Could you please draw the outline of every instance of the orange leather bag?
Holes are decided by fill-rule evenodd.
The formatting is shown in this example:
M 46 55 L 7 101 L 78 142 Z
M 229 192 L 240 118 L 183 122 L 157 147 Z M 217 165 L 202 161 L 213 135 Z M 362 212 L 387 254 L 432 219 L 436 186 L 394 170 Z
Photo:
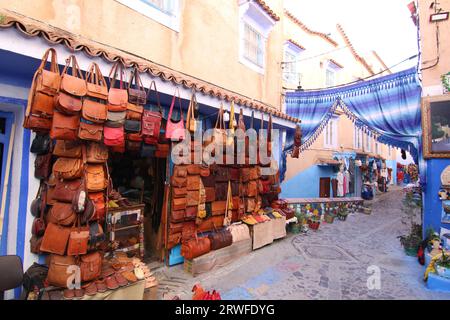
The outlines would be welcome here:
M 121 61 L 117 61 L 113 65 L 109 75 L 110 80 L 111 79 L 109 92 L 108 95 L 108 111 L 118 112 L 122 112 L 127 110 L 128 100 L 128 94 L 126 86 L 124 82 L 125 75 L 123 63 Z M 115 88 L 117 73 L 120 73 L 119 88 Z
M 179 177 L 174 175 L 174 176 L 171 177 L 171 185 L 174 187 L 186 187 L 187 185 L 187 178 L 183 177 Z
M 198 232 L 207 232 L 213 230 L 215 230 L 223 226 L 224 219 L 223 215 L 214 216 L 203 219 L 199 223 L 197 228 Z
M 80 122 L 79 132 L 78 133 L 78 137 L 83 140 L 94 141 L 102 141 L 103 137 L 103 128 L 104 128 L 102 124 L 91 124 L 83 122 Z
M 188 175 L 187 178 L 187 189 L 188 191 L 192 191 L 199 190 L 200 188 L 200 181 L 201 179 L 199 175 Z
M 74 141 L 56 140 L 56 143 L 53 151 L 53 155 L 58 157 L 75 158 L 81 158 L 82 154 L 82 146 L 79 141 Z
M 82 117 L 87 120 L 92 122 L 101 124 L 104 123 L 107 119 L 107 106 L 104 104 L 94 101 L 88 99 L 84 99 L 82 109 Z
M 86 83 L 83 75 L 79 67 L 75 56 L 71 54 L 67 60 L 66 59 L 66 64 L 61 75 L 61 81 L 60 90 L 66 93 L 76 97 L 82 97 L 86 95 L 87 91 Z M 70 65 L 72 69 L 72 73 L 70 76 L 67 72 Z
M 87 91 L 86 95 L 89 97 L 106 101 L 108 97 L 108 88 L 105 79 L 102 74 L 98 65 L 94 62 L 88 67 L 88 71 L 86 75 L 86 83 Z
M 40 131 L 48 131 L 51 127 L 51 117 L 53 116 L 54 108 L 54 98 L 57 94 L 61 81 L 59 68 L 57 62 L 57 56 L 56 52 L 52 47 L 45 52 L 40 65 L 34 75 L 31 88 L 29 92 L 27 107 L 23 127 L 29 129 L 39 132 Z M 46 71 L 45 67 L 50 54 L 51 56 L 50 69 Z
M 224 215 L 226 210 L 227 201 L 216 201 L 212 202 L 212 215 Z
M 185 210 L 187 202 L 186 198 L 173 198 L 172 201 L 172 205 L 171 209 L 174 210 Z
M 102 164 L 88 164 L 86 167 L 86 186 L 89 192 L 98 192 L 103 190 L 107 188 L 108 182 L 105 172 L 104 167 Z
M 92 143 L 88 143 L 86 150 L 87 150 L 86 154 L 87 162 L 90 163 L 100 164 L 101 163 L 105 163 L 108 159 L 109 154 L 108 149 L 106 146 L 100 143 L 94 142 L 90 142 Z
M 104 221 L 106 214 L 106 208 L 105 197 L 103 193 L 104 192 L 98 192 L 94 193 L 89 193 L 88 195 L 92 202 L 93 202 L 95 209 L 95 213 L 93 217 L 90 219 L 93 220 Z
M 258 192 L 258 185 L 257 180 L 253 180 L 248 182 L 247 191 L 247 196 L 252 197 L 253 197 L 257 196 Z
M 68 240 L 70 233 L 70 228 L 66 228 L 57 224 L 51 222 L 47 224 L 47 226 L 43 238 L 40 249 L 40 251 L 44 252 L 57 254 L 61 255 L 65 255 Z
M 175 198 L 185 198 L 187 194 L 187 189 L 184 187 L 173 187 L 172 190 L 172 196 Z
M 51 208 L 48 214 L 47 218 L 49 222 L 58 225 L 69 227 L 73 226 L 76 221 L 77 217 L 76 213 L 73 211 L 72 204 L 70 203 L 56 202 Z
M 74 179 L 81 178 L 83 171 L 83 163 L 82 159 L 72 158 L 65 158 L 61 157 L 56 160 L 53 166 L 53 173 L 57 179 L 65 179 L 70 180 Z
M 211 245 L 210 241 L 208 237 L 203 237 L 197 238 L 199 237 L 195 236 L 195 239 L 190 240 L 182 244 L 181 250 L 181 254 L 185 259 L 190 260 L 205 254 L 209 252 L 211 249 Z
M 82 106 L 82 102 L 80 98 L 72 96 L 63 92 L 59 92 L 59 93 L 56 98 L 55 103 L 55 108 L 62 113 L 69 115 L 73 115 L 78 114 L 81 110 Z
M 55 111 L 54 114 L 50 132 L 50 136 L 52 139 L 69 140 L 76 140 L 78 136 L 78 130 L 80 122 L 80 119 L 78 115 L 74 115 L 70 116 Z
M 76 219 L 76 224 L 71 230 L 69 237 L 67 249 L 67 255 L 72 256 L 77 256 L 86 254 L 88 250 L 89 232 L 89 227 L 81 226 L 79 215 L 77 221 Z
M 81 256 L 80 261 L 80 265 L 81 280 L 84 282 L 91 281 L 97 279 L 101 274 L 102 268 L 103 254 L 97 251 Z
M 128 103 L 127 108 L 126 119 L 129 120 L 134 120 L 141 121 L 144 110 L 144 108 L 143 106 L 130 103 Z
M 186 206 L 190 207 L 193 206 L 198 206 L 199 204 L 200 193 L 199 190 L 194 190 L 196 191 L 187 191 L 186 202 Z
M 48 283 L 53 286 L 64 288 L 66 288 L 69 277 L 73 276 L 73 273 L 67 272 L 70 271 L 69 267 L 77 265 L 75 257 L 69 256 L 55 255 L 51 255 L 49 261 L 49 268 L 47 278 Z

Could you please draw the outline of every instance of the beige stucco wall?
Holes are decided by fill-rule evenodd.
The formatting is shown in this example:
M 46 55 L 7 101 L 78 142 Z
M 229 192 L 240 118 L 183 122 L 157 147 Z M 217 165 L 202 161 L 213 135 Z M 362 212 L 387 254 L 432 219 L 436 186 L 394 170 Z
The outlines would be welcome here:
M 266 73 L 262 75 L 239 63 L 239 26 L 238 1 L 224 0 L 180 0 L 181 4 L 180 32 L 176 32 L 114 0 L 0 0 L 2 7 L 96 41 L 118 48 L 238 93 L 274 106 L 280 107 L 281 85 L 280 63 L 282 59 L 283 32 L 281 22 L 276 23 L 268 38 L 266 50 Z M 282 0 L 270 0 L 265 2 L 277 13 L 282 14 Z
M 434 9 L 429 8 L 431 1 L 419 0 L 419 13 L 421 36 L 422 64 L 422 68 L 430 67 L 435 64 L 437 56 L 438 56 L 436 42 L 436 23 L 439 27 L 439 41 L 440 45 L 439 56 L 439 63 L 434 67 L 429 69 L 423 70 L 423 95 L 439 95 L 443 93 L 443 88 L 441 82 L 441 75 L 450 72 L 450 20 L 443 21 L 438 23 L 429 22 L 430 15 L 434 13 Z M 439 3 L 444 12 L 446 11 L 450 11 L 450 0 L 440 0 Z

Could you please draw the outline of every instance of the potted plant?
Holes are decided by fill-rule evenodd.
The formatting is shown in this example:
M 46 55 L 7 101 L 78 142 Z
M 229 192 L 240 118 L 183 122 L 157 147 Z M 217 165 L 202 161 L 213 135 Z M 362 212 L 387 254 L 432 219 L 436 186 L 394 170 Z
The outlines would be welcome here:
M 318 230 L 320 225 L 320 217 L 318 216 L 312 216 L 308 221 L 309 228 L 313 230 Z
M 442 250 L 442 256 L 436 261 L 435 268 L 438 275 L 442 277 L 449 278 L 450 278 L 450 256 L 447 254 L 446 254 L 445 250 Z
M 337 216 L 339 220 L 344 221 L 346 220 L 348 215 L 348 211 L 347 208 L 343 207 L 344 208 L 340 208 L 340 209 Z
M 411 229 L 411 232 L 407 235 L 399 236 L 400 242 L 404 249 L 406 254 L 409 256 L 417 256 L 417 253 L 420 245 L 422 241 L 422 226 L 418 224 L 414 224 Z
M 327 223 L 333 224 L 331 223 L 333 223 L 335 218 L 336 218 L 336 214 L 330 210 L 325 214 L 324 218 L 326 222 Z

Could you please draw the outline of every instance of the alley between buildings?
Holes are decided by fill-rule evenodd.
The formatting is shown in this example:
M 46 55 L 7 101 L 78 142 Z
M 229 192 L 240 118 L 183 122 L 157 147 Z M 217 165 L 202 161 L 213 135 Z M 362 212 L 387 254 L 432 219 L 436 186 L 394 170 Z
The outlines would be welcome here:
M 190 291 L 195 283 L 199 283 L 205 288 L 219 290 L 223 299 L 243 300 L 250 299 L 450 299 L 450 294 L 431 291 L 427 290 L 422 280 L 424 268 L 419 265 L 416 258 L 406 256 L 397 237 L 408 232 L 407 220 L 402 210 L 403 190 L 395 187 L 386 194 L 378 195 L 373 204 L 373 211 L 371 215 L 360 213 L 351 214 L 346 221 L 336 221 L 332 224 L 323 224 L 317 232 L 311 231 L 306 235 L 293 235 L 253 252 L 230 264 L 194 278 L 183 271 L 183 265 L 160 269 L 155 272 L 160 282 L 158 294 L 161 298 L 164 293 L 176 294 L 182 299 L 190 299 L 192 295 Z M 371 275 L 367 268 L 372 266 L 379 267 L 381 274 L 380 281 L 381 289 L 368 290 L 367 280 Z

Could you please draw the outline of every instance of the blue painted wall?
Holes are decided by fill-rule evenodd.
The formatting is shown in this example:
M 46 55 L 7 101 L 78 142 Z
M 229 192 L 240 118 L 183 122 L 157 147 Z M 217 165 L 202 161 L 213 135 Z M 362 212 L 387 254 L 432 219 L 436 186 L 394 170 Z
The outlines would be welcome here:
M 320 177 L 333 177 L 337 174 L 334 171 L 332 166 L 320 166 L 314 165 L 303 171 L 287 181 L 283 182 L 281 186 L 282 192 L 280 196 L 282 198 L 314 198 L 319 197 L 320 185 Z M 331 185 L 330 187 L 331 193 L 332 193 Z
M 424 233 L 429 227 L 433 227 L 436 232 L 439 232 L 441 226 L 443 227 L 450 228 L 450 224 L 441 224 L 442 205 L 442 201 L 439 199 L 438 194 L 441 184 L 440 177 L 441 173 L 450 163 L 450 159 L 431 159 L 426 161 L 427 163 L 427 177 L 426 186 L 424 192 Z
M 393 183 L 396 184 L 397 184 L 397 164 L 396 160 L 386 160 L 386 164 L 387 168 L 392 168 L 392 175 Z

